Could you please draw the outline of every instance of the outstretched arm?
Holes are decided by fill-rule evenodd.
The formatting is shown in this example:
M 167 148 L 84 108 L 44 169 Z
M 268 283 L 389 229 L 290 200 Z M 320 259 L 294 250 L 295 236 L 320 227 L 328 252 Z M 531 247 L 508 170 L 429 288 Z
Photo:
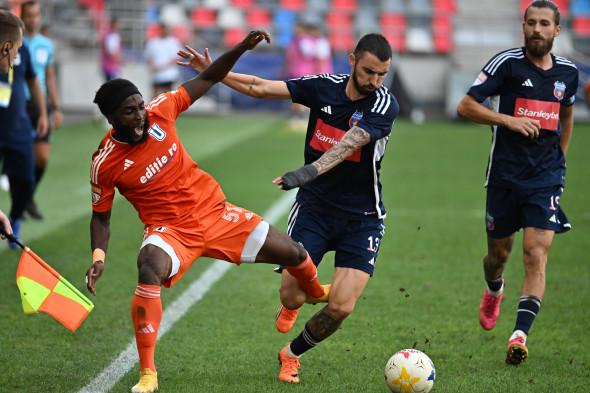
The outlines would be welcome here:
M 277 80 L 268 80 L 256 77 L 252 75 L 233 73 L 235 72 L 229 72 L 222 82 L 229 87 L 243 94 L 256 98 L 285 99 L 290 99 L 290 93 L 285 82 Z M 204 72 L 212 62 L 208 49 L 204 49 L 204 55 L 202 55 L 189 46 L 185 46 L 186 51 L 182 50 L 178 51 L 179 56 L 187 60 L 188 62 L 177 61 L 177 65 L 187 66 L 192 68 L 199 72 Z
M 258 30 L 250 32 L 244 40 L 231 49 L 226 52 L 196 77 L 186 82 L 182 86 L 185 88 L 191 99 L 191 104 L 203 95 L 216 83 L 221 81 L 227 74 L 245 51 L 253 49 L 260 41 L 265 40 L 270 43 L 270 35 L 264 31 Z
M 110 222 L 111 210 L 104 212 L 99 212 L 93 211 L 90 224 L 91 242 L 91 248 L 93 251 L 93 263 L 86 273 L 87 287 L 90 292 L 96 296 L 95 283 L 101 277 L 104 267 L 104 255 L 102 259 L 97 259 L 95 256 L 97 249 L 103 251 L 101 252 L 106 253 L 110 236 Z
M 498 113 L 487 108 L 479 103 L 473 96 L 466 94 L 457 106 L 457 111 L 460 116 L 469 120 L 481 124 L 503 126 L 532 139 L 539 137 L 540 123 L 538 120 L 532 119 L 525 117 L 516 117 Z
M 284 175 L 273 180 L 273 183 L 278 185 L 280 189 L 287 190 L 297 187 L 300 187 L 314 180 L 320 175 L 327 172 L 348 158 L 356 151 L 371 141 L 371 135 L 360 127 L 355 126 L 346 132 L 341 141 L 327 151 L 318 159 L 313 163 L 305 165 L 297 170 L 288 172 Z

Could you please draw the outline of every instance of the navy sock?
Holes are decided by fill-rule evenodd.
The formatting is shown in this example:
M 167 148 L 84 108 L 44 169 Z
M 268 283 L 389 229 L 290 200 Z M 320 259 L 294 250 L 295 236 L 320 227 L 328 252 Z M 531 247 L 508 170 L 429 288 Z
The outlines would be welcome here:
M 499 291 L 502 287 L 503 280 L 503 276 L 502 274 L 499 278 L 493 279 L 489 279 L 486 275 L 485 278 L 486 282 L 490 292 L 495 292 Z
M 303 353 L 319 344 L 320 340 L 316 339 L 311 333 L 306 324 L 304 329 L 292 342 L 290 346 L 293 353 L 297 356 L 303 355 Z
M 521 296 L 518 308 L 515 330 L 521 330 L 528 335 L 530 329 L 540 309 L 541 303 L 541 299 L 535 296 L 529 295 Z

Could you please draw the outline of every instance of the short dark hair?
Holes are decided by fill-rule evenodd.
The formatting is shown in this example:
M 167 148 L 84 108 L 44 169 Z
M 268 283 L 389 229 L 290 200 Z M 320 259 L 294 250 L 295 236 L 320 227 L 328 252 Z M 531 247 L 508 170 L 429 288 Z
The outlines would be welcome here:
M 0 9 L 0 45 L 7 41 L 16 41 L 20 36 L 19 31 L 20 29 L 21 34 L 24 28 L 24 24 L 20 18 L 10 11 L 6 10 Z
M 105 116 L 112 114 L 127 97 L 136 94 L 141 94 L 135 85 L 128 80 L 120 78 L 116 78 L 103 83 L 96 93 L 93 102 L 97 104 L 102 114 Z
M 559 8 L 553 1 L 549 0 L 533 0 L 527 7 L 524 13 L 524 21 L 526 22 L 528 10 L 532 7 L 539 8 L 548 8 L 554 11 L 554 21 L 556 26 L 560 25 L 560 13 Z
M 357 60 L 361 58 L 364 54 L 366 52 L 370 53 L 374 55 L 381 61 L 386 61 L 392 58 L 392 50 L 390 45 L 386 38 L 383 35 L 375 33 L 370 33 L 365 35 L 359 40 L 353 53 Z

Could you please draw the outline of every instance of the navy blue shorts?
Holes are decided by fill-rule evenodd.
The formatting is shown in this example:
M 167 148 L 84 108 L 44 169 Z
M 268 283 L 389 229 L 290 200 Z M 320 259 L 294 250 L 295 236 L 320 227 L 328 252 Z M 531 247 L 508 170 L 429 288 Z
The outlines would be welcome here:
M 9 178 L 16 178 L 22 181 L 33 183 L 35 178 L 34 171 L 34 151 L 33 140 L 20 143 L 12 143 L 0 142 L 0 161 L 2 164 L 2 172 L 6 174 Z
M 26 107 L 29 118 L 34 129 L 36 129 L 37 125 L 40 115 L 40 113 L 36 105 L 31 101 L 27 101 L 27 105 Z M 51 116 L 54 110 L 48 106 L 47 108 L 48 124 L 48 129 L 46 134 L 42 137 L 36 136 L 35 138 L 35 142 L 50 142 L 52 138 L 51 135 L 52 133 L 50 116 Z
M 380 242 L 385 232 L 385 228 L 382 219 L 364 220 L 355 220 L 336 217 L 320 213 L 305 207 L 296 202 L 291 209 L 288 220 L 288 234 L 305 248 L 317 267 L 328 251 L 335 251 L 335 266 L 357 269 L 367 273 L 372 277 L 377 259 Z
M 556 233 L 563 233 L 572 228 L 559 203 L 563 189 L 560 185 L 538 189 L 504 189 L 487 187 L 486 214 L 486 230 L 490 237 L 498 239 L 505 238 L 524 227 L 534 227 L 552 230 Z

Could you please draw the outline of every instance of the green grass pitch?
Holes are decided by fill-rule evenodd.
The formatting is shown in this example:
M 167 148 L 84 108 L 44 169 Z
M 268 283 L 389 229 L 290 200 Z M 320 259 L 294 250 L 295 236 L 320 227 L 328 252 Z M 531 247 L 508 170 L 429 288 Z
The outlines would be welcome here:
M 561 203 L 574 227 L 570 233 L 556 236 L 549 255 L 546 295 L 528 340 L 530 358 L 518 368 L 504 365 L 506 343 L 513 329 L 523 273 L 521 235 L 517 235 L 514 251 L 505 273 L 506 290 L 497 327 L 488 332 L 479 327 L 478 309 L 484 287 L 481 262 L 486 246 L 484 224 L 484 177 L 491 140 L 490 128 L 465 122 L 428 121 L 420 127 L 401 119 L 396 122 L 382 166 L 383 191 L 388 212 L 385 235 L 374 275 L 352 314 L 337 333 L 301 358 L 300 385 L 287 385 L 278 381 L 277 352 L 295 337 L 320 306 L 304 306 L 291 334 L 281 335 L 274 327 L 280 279 L 267 264 L 234 266 L 161 338 L 155 352 L 161 392 L 387 392 L 382 370 L 391 355 L 401 349 L 414 347 L 426 352 L 436 365 L 437 378 L 432 392 L 580 392 L 588 390 L 590 357 L 587 341 L 590 330 L 590 293 L 587 288 L 590 281 L 590 214 L 587 207 L 590 188 L 586 150 L 590 145 L 590 124 L 576 124 L 568 155 L 568 177 Z M 0 363 L 2 392 L 77 392 L 100 374 L 129 344 L 133 338 L 129 309 L 137 280 L 136 259 L 143 228 L 130 204 L 119 197 L 113 209 L 110 245 L 103 276 L 98 283 L 94 310 L 74 334 L 47 314 L 25 315 L 22 311 L 15 275 L 20 252 L 0 246 Z M 179 134 L 191 156 L 219 181 L 230 202 L 262 214 L 284 194 L 270 182 L 276 177 L 302 164 L 304 134 L 288 130 L 284 117 L 259 114 L 227 117 L 185 116 L 178 121 Z M 105 130 L 89 121 L 64 127 L 54 133 L 51 162 L 36 198 L 45 218 L 42 222 L 26 220 L 21 229 L 23 241 L 85 294 L 84 275 L 92 260 L 89 242 L 90 192 L 88 185 L 90 158 Z M 199 259 L 177 285 L 162 292 L 163 309 L 175 301 L 213 262 Z M 137 363 L 115 385 L 111 392 L 127 392 L 137 382 L 139 367 Z M 329 282 L 333 272 L 332 255 L 328 255 L 319 268 L 321 282 Z M 7 211 L 10 203 L 7 192 L 0 192 L 0 208 Z M 284 230 L 287 220 L 285 215 L 275 224 Z

